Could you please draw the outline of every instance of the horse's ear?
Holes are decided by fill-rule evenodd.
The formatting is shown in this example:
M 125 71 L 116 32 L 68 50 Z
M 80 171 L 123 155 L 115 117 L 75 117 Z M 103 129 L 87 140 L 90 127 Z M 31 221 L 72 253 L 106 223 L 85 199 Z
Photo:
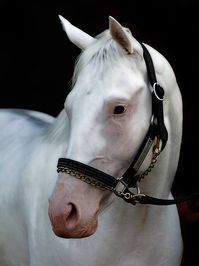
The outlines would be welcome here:
M 119 44 L 130 54 L 132 54 L 134 50 L 133 48 L 132 41 L 132 35 L 128 31 L 127 33 L 128 29 L 123 28 L 118 21 L 116 21 L 113 17 L 109 16 L 109 28 L 112 38 Z
M 68 37 L 72 43 L 73 43 L 81 49 L 86 49 L 90 43 L 95 39 L 89 35 L 78 28 L 72 25 L 70 22 L 60 15 L 59 16 L 59 17 L 61 21 L 62 26 Z

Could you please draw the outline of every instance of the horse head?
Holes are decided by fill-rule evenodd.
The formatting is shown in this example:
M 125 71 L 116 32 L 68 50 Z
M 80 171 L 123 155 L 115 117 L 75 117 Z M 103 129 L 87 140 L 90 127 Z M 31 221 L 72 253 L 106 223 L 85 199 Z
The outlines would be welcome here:
M 66 99 L 64 107 L 69 121 L 69 136 L 66 154 L 63 156 L 83 163 L 103 171 L 112 176 L 117 177 L 121 176 L 135 156 L 145 136 L 149 126 L 151 117 L 151 96 L 145 63 L 143 59 L 143 51 L 141 46 L 137 40 L 133 37 L 129 29 L 123 27 L 113 18 L 109 16 L 109 29 L 94 38 L 85 33 L 60 16 L 63 27 L 69 39 L 83 50 L 81 54 L 75 68 L 72 85 L 72 89 Z M 65 173 L 59 173 L 55 187 L 49 202 L 49 215 L 54 232 L 58 236 L 68 238 L 77 238 L 89 236 L 95 232 L 97 227 L 99 212 L 113 199 L 111 191 L 103 191 L 97 188 L 91 186 Z M 150 163 L 151 153 L 149 152 L 140 170 L 146 169 Z

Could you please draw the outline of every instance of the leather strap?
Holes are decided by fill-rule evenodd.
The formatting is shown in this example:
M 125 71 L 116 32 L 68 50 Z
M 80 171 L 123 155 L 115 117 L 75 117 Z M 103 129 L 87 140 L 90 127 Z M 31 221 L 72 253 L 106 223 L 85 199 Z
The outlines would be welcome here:
M 79 176 L 79 178 L 86 182 L 85 176 L 89 177 L 100 182 L 100 183 L 104 185 L 98 188 L 107 189 L 115 193 L 119 197 L 120 197 L 125 201 L 130 204 L 135 205 L 138 203 L 142 204 L 159 205 L 159 206 L 166 205 L 171 205 L 180 203 L 186 201 L 199 199 L 199 192 L 186 197 L 172 200 L 168 199 L 162 199 L 156 198 L 143 194 L 138 191 L 134 193 L 129 189 L 128 185 L 124 182 L 122 178 L 117 179 L 112 176 L 105 173 L 97 169 L 74 160 L 64 158 L 60 158 L 58 162 L 58 172 L 60 171 L 65 172 L 65 169 L 70 169 L 72 171 L 71 175 L 75 177 Z M 84 178 L 81 178 L 81 174 L 82 176 Z
M 63 169 L 66 167 L 83 175 L 95 179 L 104 184 L 112 190 L 115 188 L 118 182 L 117 179 L 116 179 L 110 175 L 106 174 L 106 173 L 99 170 L 90 166 L 77 161 L 66 158 L 60 158 L 58 161 L 58 168 Z
M 161 151 L 163 150 L 166 145 L 168 138 L 168 133 L 166 127 L 164 123 L 163 102 L 164 96 L 164 90 L 157 82 L 154 66 L 151 56 L 148 50 L 145 45 L 141 43 L 143 50 L 143 54 L 146 64 L 149 81 L 153 89 L 152 94 L 152 119 L 149 129 L 137 154 L 135 158 L 132 162 L 129 167 L 123 175 L 123 179 L 125 183 L 127 183 L 129 187 L 136 187 L 137 183 L 141 178 L 136 174 L 150 149 L 156 136 L 159 136 L 162 142 Z
M 142 43 L 140 43 L 143 49 L 143 55 L 147 69 L 148 77 L 151 85 L 153 89 L 152 96 L 152 114 L 155 114 L 155 118 L 157 119 L 157 125 L 159 134 L 162 141 L 162 150 L 163 150 L 165 146 L 168 139 L 168 133 L 164 123 L 163 105 L 164 95 L 164 89 L 158 84 L 155 72 L 153 61 L 149 52 L 145 45 Z

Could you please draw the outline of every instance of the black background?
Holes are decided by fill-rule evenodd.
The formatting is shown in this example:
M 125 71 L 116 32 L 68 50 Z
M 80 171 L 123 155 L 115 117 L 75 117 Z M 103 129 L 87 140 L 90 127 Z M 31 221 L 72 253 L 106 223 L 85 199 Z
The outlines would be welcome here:
M 148 43 L 165 56 L 173 67 L 183 98 L 184 123 L 183 128 L 183 140 L 179 165 L 173 188 L 174 195 L 185 195 L 198 190 L 197 180 L 198 176 L 198 132 L 198 67 L 199 63 L 198 48 L 199 27 L 198 20 L 199 13 L 196 0 L 140 1 L 136 0 L 128 1 L 91 1 L 87 0 L 81 1 L 13 1 L 6 0 L 0 2 L 0 85 L 1 89 L 0 98 L 0 108 L 23 108 L 37 110 L 55 116 L 62 110 L 64 101 L 69 89 L 75 60 L 80 51 L 77 47 L 70 43 L 62 30 L 57 14 L 61 14 L 76 26 L 93 36 L 97 35 L 108 27 L 108 16 L 112 15 L 124 25 L 129 27 L 136 38 L 140 41 Z M 198 256 L 193 244 L 198 236 L 198 230 L 197 223 L 184 216 L 184 212 L 180 209 L 182 215 L 181 220 L 185 242 L 193 247 L 186 252 L 191 257 L 188 266 L 195 265 Z

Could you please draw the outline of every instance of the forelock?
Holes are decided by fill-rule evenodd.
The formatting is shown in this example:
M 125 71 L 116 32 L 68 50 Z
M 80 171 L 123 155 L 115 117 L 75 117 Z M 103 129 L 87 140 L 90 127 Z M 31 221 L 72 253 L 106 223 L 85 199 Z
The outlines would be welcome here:
M 95 38 L 94 42 L 85 50 L 81 53 L 76 62 L 73 76 L 72 81 L 72 87 L 73 87 L 82 69 L 89 65 L 93 66 L 92 67 L 93 72 L 94 71 L 96 70 L 98 74 L 99 73 L 104 70 L 104 65 L 107 64 L 113 64 L 120 59 L 123 54 L 124 56 L 124 52 L 120 49 L 116 43 L 112 38 L 108 30 L 106 30 Z

